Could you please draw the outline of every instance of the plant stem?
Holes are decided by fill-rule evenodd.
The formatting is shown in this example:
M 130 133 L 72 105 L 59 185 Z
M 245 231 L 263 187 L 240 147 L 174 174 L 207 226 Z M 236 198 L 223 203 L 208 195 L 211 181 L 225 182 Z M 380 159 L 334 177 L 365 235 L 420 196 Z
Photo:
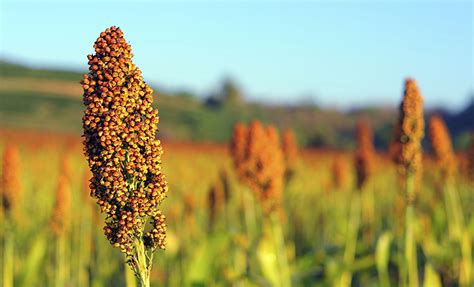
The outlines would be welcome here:
M 406 180 L 406 193 L 407 197 L 406 214 L 406 222 L 405 245 L 405 257 L 406 265 L 408 276 L 408 287 L 419 287 L 418 276 L 417 256 L 416 251 L 416 244 L 414 236 L 415 210 L 413 199 L 415 198 L 414 181 L 414 176 L 409 174 Z
M 284 237 L 282 228 L 280 223 L 278 219 L 278 215 L 275 211 L 270 215 L 272 230 L 273 238 L 276 249 L 276 255 L 278 259 L 278 264 L 280 272 L 280 279 L 281 285 L 279 286 L 286 287 L 291 286 L 291 273 L 289 268 L 287 254 L 284 241 Z
M 152 261 L 151 255 L 149 256 L 147 255 L 143 240 L 141 240 L 141 236 L 135 239 L 134 246 L 134 260 L 135 266 L 134 271 L 137 278 L 141 287 L 150 287 L 150 273 Z
M 258 235 L 257 234 L 257 227 L 256 220 L 255 207 L 251 192 L 248 190 L 244 190 L 246 191 L 242 194 L 244 202 L 244 209 L 245 223 L 248 237 L 251 243 L 255 239 L 251 237 Z
M 56 261 L 55 286 L 58 287 L 64 287 L 65 285 L 65 264 L 64 260 L 65 256 L 64 257 L 65 249 L 65 244 L 66 244 L 64 236 L 60 236 L 56 238 Z
M 350 286 L 352 279 L 352 273 L 350 269 L 356 255 L 357 239 L 360 221 L 360 199 L 358 194 L 353 194 L 351 204 L 347 229 L 344 257 L 345 270 L 341 276 L 340 281 L 340 286 Z
M 13 245 L 14 239 L 14 234 L 10 224 L 7 223 L 5 227 L 4 240 L 4 245 L 3 256 L 4 254 L 3 263 L 3 285 L 1 286 L 8 287 L 12 287 L 14 278 L 14 261 L 13 263 L 14 257 L 14 249 Z

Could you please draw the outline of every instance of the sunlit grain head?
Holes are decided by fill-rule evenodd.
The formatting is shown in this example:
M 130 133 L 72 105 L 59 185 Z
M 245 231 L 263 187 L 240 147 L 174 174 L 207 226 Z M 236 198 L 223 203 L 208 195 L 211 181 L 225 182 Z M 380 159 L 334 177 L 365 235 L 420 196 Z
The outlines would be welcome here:
M 104 231 L 111 244 L 127 254 L 131 254 L 136 236 L 142 233 L 148 217 L 152 228 L 143 235 L 146 247 L 151 249 L 164 248 L 166 231 L 165 218 L 158 206 L 165 197 L 168 189 L 166 180 L 161 168 L 162 146 L 156 136 L 158 120 L 158 110 L 152 107 L 153 100 L 152 89 L 144 81 L 140 70 L 132 61 L 131 47 L 126 41 L 121 30 L 115 26 L 102 31 L 94 44 L 95 54 L 88 56 L 89 71 L 81 83 L 84 91 L 83 100 L 86 107 L 83 118 L 84 138 L 84 148 L 92 173 L 91 186 L 91 194 L 95 197 L 103 212 L 108 215 Z
M 457 167 L 457 160 L 452 147 L 451 138 L 448 130 L 442 118 L 438 116 L 431 116 L 429 123 L 429 137 L 434 156 L 438 167 L 442 173 L 442 177 L 448 179 L 453 177 L 456 171 Z

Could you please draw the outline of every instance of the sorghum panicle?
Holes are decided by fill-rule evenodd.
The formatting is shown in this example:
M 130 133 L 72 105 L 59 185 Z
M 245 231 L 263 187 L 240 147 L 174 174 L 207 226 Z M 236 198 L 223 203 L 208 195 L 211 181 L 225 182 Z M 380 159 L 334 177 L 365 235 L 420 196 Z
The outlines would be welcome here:
M 433 151 L 437 164 L 440 168 L 442 173 L 443 178 L 452 178 L 456 172 L 457 166 L 457 160 L 453 150 L 450 136 L 447 128 L 442 118 L 438 116 L 431 116 L 429 124 L 429 137 Z
M 234 165 L 238 176 L 243 181 L 245 178 L 243 167 L 243 163 L 245 159 L 245 152 L 247 136 L 247 128 L 244 124 L 240 123 L 236 123 L 234 126 L 233 131 L 230 147 L 230 152 L 232 156 Z
M 9 217 L 11 213 L 14 210 L 20 199 L 22 189 L 20 182 L 20 156 L 18 148 L 12 144 L 7 144 L 4 150 L 3 155 L 3 163 L 2 170 L 3 170 L 1 182 L 1 198 L 2 200 L 4 213 Z
M 111 27 L 102 32 L 94 44 L 95 54 L 88 56 L 89 72 L 81 83 L 84 90 L 83 101 L 86 107 L 83 118 L 84 138 L 84 150 L 92 172 L 91 193 L 107 216 L 104 231 L 111 244 L 130 256 L 135 238 L 139 238 L 144 241 L 146 247 L 152 250 L 165 247 L 165 217 L 158 207 L 166 195 L 168 189 L 166 180 L 161 168 L 162 147 L 160 141 L 156 138 L 157 126 L 159 121 L 158 110 L 152 107 L 152 90 L 144 81 L 139 68 L 132 63 L 131 47 L 124 38 L 121 30 L 116 27 Z M 150 230 L 144 234 L 146 223 L 152 224 Z
M 242 181 L 251 187 L 262 204 L 266 212 L 270 212 L 278 208 L 281 203 L 281 199 L 283 190 L 283 179 L 285 168 L 283 155 L 277 130 L 271 126 L 264 128 L 261 123 L 257 121 L 252 121 L 248 128 L 239 124 L 235 127 L 231 145 L 234 164 Z
M 415 180 L 415 185 L 417 188 L 421 180 L 422 158 L 422 147 L 421 142 L 424 135 L 424 127 L 423 100 L 416 83 L 414 79 L 407 79 L 405 82 L 405 87 L 404 96 L 401 104 L 398 124 L 397 141 L 399 144 L 399 148 L 396 160 L 400 174 L 404 177 L 410 176 L 414 176 Z M 412 198 L 407 199 L 410 201 L 415 200 Z
M 373 173 L 375 157 L 375 151 L 373 145 L 373 136 L 372 131 L 369 125 L 366 121 L 359 121 L 356 127 L 357 148 L 356 153 L 355 160 L 355 164 L 357 175 L 357 184 L 358 188 L 362 188 L 369 178 L 372 173 Z

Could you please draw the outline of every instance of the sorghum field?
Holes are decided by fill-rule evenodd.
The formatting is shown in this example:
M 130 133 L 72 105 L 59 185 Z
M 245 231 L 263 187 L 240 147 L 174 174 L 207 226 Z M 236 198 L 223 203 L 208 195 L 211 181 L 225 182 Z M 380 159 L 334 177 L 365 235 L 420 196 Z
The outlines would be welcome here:
M 404 260 L 404 197 L 395 167 L 384 152 L 376 153 L 374 170 L 363 190 L 357 188 L 354 153 L 328 150 L 300 150 L 292 163 L 294 173 L 284 188 L 281 215 L 277 221 L 285 244 L 275 247 L 272 233 L 266 227 L 267 219 L 250 188 L 238 180 L 227 146 L 222 145 L 164 142 L 163 168 L 168 178 L 170 194 L 162 208 L 168 223 L 166 251 L 156 254 L 151 278 L 152 286 L 272 286 L 286 286 L 281 278 L 287 271 L 294 286 L 348 286 L 351 279 L 353 286 L 404 286 L 400 281 L 406 271 Z M 82 151 L 81 141 L 76 137 L 13 132 L 4 129 L 1 133 L 2 167 L 2 182 L 15 185 L 15 204 L 11 206 L 11 218 L 7 225 L 2 212 L 2 280 L 14 280 L 14 286 L 55 286 L 56 280 L 61 280 L 63 286 L 135 286 L 134 279 L 119 250 L 111 247 L 103 233 L 103 217 L 94 201 L 89 195 L 88 180 L 90 176 Z M 413 230 L 420 283 L 424 286 L 469 286 L 467 279 L 472 269 L 471 239 L 474 233 L 474 201 L 473 186 L 465 174 L 457 173 L 450 185 L 444 185 L 440 170 L 431 156 L 425 154 L 423 161 L 423 174 L 417 193 Z M 6 245 L 6 227 L 14 238 Z M 64 221 L 64 227 L 58 230 L 56 220 Z M 286 266 L 280 266 L 280 257 L 286 257 Z M 13 151 L 8 151 L 7 144 L 12 146 Z M 13 264 L 8 270 L 4 264 Z

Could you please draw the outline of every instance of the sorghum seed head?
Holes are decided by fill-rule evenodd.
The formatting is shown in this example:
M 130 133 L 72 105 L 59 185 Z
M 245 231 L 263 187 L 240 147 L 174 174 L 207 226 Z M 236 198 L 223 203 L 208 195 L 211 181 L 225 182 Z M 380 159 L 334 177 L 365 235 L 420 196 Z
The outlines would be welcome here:
M 452 178 L 456 172 L 457 164 L 457 160 L 452 147 L 450 135 L 448 130 L 442 118 L 438 116 L 431 116 L 429 124 L 429 137 L 432 148 L 437 164 L 441 170 L 443 178 Z
M 405 87 L 404 96 L 400 108 L 397 136 L 396 140 L 399 144 L 399 148 L 396 160 L 400 174 L 404 177 L 409 176 L 413 176 L 417 187 L 421 180 L 422 156 L 422 147 L 421 143 L 424 133 L 423 100 L 414 79 L 407 79 L 405 82 Z M 409 198 L 408 201 L 413 201 L 413 198 Z
M 153 249 L 164 248 L 166 231 L 165 218 L 158 207 L 166 195 L 168 188 L 166 180 L 161 168 L 162 149 L 160 140 L 156 139 L 157 125 L 159 121 L 158 110 L 152 107 L 152 90 L 144 81 L 140 70 L 132 61 L 131 47 L 126 41 L 121 30 L 116 27 L 111 27 L 102 32 L 94 44 L 95 54 L 88 56 L 89 72 L 81 83 L 84 91 L 83 100 L 86 107 L 83 118 L 84 138 L 84 149 L 92 174 L 91 185 L 91 193 L 107 216 L 104 231 L 111 244 L 118 247 L 129 256 L 133 247 L 134 237 L 143 232 L 147 218 L 150 219 L 151 230 L 142 236 L 147 248 Z
M 3 169 L 1 184 L 1 197 L 5 214 L 10 214 L 12 210 L 14 210 L 20 199 L 21 194 L 22 190 L 20 182 L 20 156 L 18 148 L 12 144 L 7 144 L 4 150 L 3 155 L 3 164 L 2 171 Z
M 356 127 L 357 146 L 355 158 L 355 164 L 357 175 L 357 184 L 358 188 L 362 188 L 369 178 L 372 173 L 373 173 L 375 157 L 375 151 L 373 145 L 373 136 L 372 131 L 367 121 L 359 121 Z
M 232 137 L 230 146 L 230 150 L 233 160 L 234 166 L 237 172 L 237 175 L 242 179 L 245 177 L 243 173 L 242 164 L 245 159 L 245 154 L 247 135 L 248 131 L 246 126 L 242 123 L 238 123 L 234 125 Z
M 283 179 L 285 168 L 283 155 L 277 130 L 271 126 L 265 128 L 259 121 L 252 121 L 248 128 L 240 126 L 235 126 L 231 145 L 233 153 L 234 164 L 240 179 L 252 189 L 262 204 L 265 211 L 270 212 L 280 207 L 283 188 Z

